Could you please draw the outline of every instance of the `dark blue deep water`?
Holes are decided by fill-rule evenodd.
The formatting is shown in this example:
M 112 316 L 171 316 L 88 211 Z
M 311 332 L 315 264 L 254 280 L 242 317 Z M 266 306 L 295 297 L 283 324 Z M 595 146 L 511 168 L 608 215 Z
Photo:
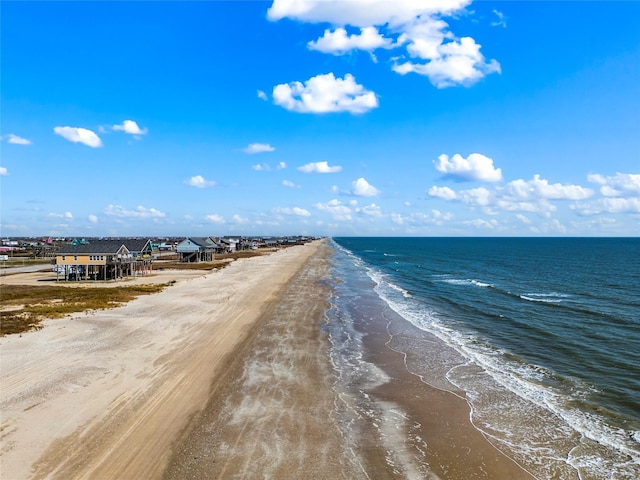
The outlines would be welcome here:
M 640 455 L 640 238 L 334 238 L 336 269 L 348 267 L 372 279 L 376 294 L 409 323 L 438 337 L 464 359 L 464 364 L 447 370 L 446 379 L 466 392 L 473 409 L 474 423 L 489 436 L 518 451 L 522 458 L 545 454 L 572 465 L 583 478 L 638 478 Z M 536 432 L 526 432 L 524 417 L 541 416 Z M 555 443 L 554 436 L 572 440 Z M 483 374 L 470 374 L 472 367 Z M 500 412 L 491 408 L 500 402 Z

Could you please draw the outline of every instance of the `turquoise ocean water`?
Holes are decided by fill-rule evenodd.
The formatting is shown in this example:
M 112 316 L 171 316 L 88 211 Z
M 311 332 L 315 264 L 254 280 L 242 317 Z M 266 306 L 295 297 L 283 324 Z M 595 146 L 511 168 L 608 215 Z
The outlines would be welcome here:
M 402 330 L 402 322 L 440 339 L 438 351 L 404 339 L 392 347 L 408 354 L 407 368 L 435 387 L 464 390 L 473 424 L 501 450 L 538 478 L 640 479 L 640 238 L 334 238 L 333 270 L 336 281 L 327 326 L 333 345 L 333 362 L 345 387 L 385 381 L 373 364 L 363 368 L 362 331 L 357 332 L 358 317 L 364 315 L 376 322 L 376 312 L 392 309 Z M 381 314 L 377 321 L 388 321 Z

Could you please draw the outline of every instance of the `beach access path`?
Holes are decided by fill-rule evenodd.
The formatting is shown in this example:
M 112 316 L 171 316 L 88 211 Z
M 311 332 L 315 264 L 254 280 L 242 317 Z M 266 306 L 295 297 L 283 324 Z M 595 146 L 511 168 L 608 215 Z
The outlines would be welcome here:
M 0 338 L 0 478 L 11 480 L 35 478 L 94 479 L 147 479 L 162 478 L 175 444 L 187 428 L 191 419 L 206 406 L 214 380 L 224 378 L 225 370 L 266 312 L 273 310 L 282 292 L 306 263 L 325 244 L 318 240 L 310 244 L 292 247 L 263 256 L 237 260 L 224 269 L 180 280 L 160 293 L 141 297 L 115 309 L 77 314 L 63 319 L 45 321 L 43 330 Z

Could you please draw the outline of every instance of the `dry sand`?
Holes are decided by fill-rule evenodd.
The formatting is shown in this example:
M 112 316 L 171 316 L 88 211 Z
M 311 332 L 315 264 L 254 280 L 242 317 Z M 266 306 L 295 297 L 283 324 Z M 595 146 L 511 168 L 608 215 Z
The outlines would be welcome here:
M 57 281 L 55 272 L 48 270 L 29 273 L 10 273 L 0 276 L 0 285 L 25 285 L 30 286 L 53 285 L 63 285 L 67 287 L 78 288 L 94 287 L 107 288 L 132 285 L 149 284 L 160 284 L 203 276 L 208 271 L 198 270 L 177 269 L 155 270 L 149 274 L 106 282 L 100 281 Z
M 189 272 L 182 274 L 189 276 L 159 294 L 141 297 L 119 308 L 44 322 L 43 330 L 0 338 L 0 478 L 9 480 L 33 478 L 88 479 L 149 479 L 162 478 L 175 444 L 191 429 L 189 420 L 204 409 L 218 380 L 223 384 L 225 375 L 267 314 L 273 311 L 278 300 L 305 263 L 323 246 L 322 242 L 293 247 L 265 256 L 235 261 L 225 269 L 207 274 Z M 136 281 L 150 283 L 144 278 Z

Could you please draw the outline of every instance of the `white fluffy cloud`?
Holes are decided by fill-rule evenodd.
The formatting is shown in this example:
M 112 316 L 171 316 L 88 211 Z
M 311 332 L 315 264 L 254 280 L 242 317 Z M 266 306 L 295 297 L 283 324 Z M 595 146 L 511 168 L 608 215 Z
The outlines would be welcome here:
M 88 218 L 89 222 L 93 224 L 97 224 L 98 222 L 98 217 L 95 215 L 92 214 L 88 216 Z
M 352 183 L 352 189 L 351 194 L 358 196 L 366 196 L 366 197 L 379 195 L 381 192 L 376 188 L 372 185 L 368 183 L 365 179 L 361 177 L 353 182 Z
M 258 143 L 254 143 L 250 144 L 245 148 L 242 150 L 246 153 L 251 154 L 276 151 L 274 147 L 268 144 Z
M 390 220 L 395 224 L 408 227 L 422 227 L 428 225 L 433 225 L 442 226 L 446 222 L 450 221 L 454 217 L 452 213 L 449 212 L 443 213 L 437 210 L 432 210 L 430 215 L 423 212 L 414 212 L 408 215 L 404 215 L 395 211 L 389 215 Z
M 237 224 L 245 224 L 249 222 L 249 219 L 241 216 L 237 214 L 234 214 L 232 217 L 232 223 Z
M 498 222 L 494 219 L 488 221 L 483 219 L 476 219 L 472 220 L 463 222 L 463 224 L 473 226 L 477 228 L 484 229 L 494 229 L 498 226 Z
M 374 203 L 371 204 L 355 210 L 357 213 L 361 213 L 367 216 L 374 217 L 382 217 L 382 210 L 380 206 Z
M 404 219 L 402 215 L 398 213 L 394 212 L 390 214 L 390 218 L 392 222 L 397 224 L 399 225 L 403 225 L 404 223 Z
M 601 185 L 600 192 L 603 196 L 613 197 L 640 196 L 640 174 L 630 174 L 616 173 L 616 176 L 605 176 L 598 174 L 589 174 L 587 178 L 589 182 Z
M 270 165 L 266 163 L 262 163 L 264 164 L 256 164 L 252 166 L 252 169 L 258 171 L 271 171 L 272 169 Z M 281 170 L 285 169 L 287 165 L 286 164 L 285 162 L 280 162 L 275 166 L 276 170 Z
M 495 168 L 492 159 L 481 154 L 477 153 L 472 153 L 466 159 L 459 154 L 455 154 L 450 158 L 445 154 L 440 155 L 434 162 L 436 169 L 440 172 L 448 176 L 462 180 L 477 181 L 498 182 L 502 180 L 502 172 L 500 168 Z
M 378 100 L 374 93 L 365 89 L 362 85 L 357 84 L 354 77 L 350 74 L 346 74 L 344 78 L 336 78 L 332 72 L 324 75 L 318 75 L 307 80 L 304 84 L 298 81 L 287 84 L 279 84 L 273 88 L 273 95 L 274 103 L 288 110 L 300 113 L 317 113 L 348 112 L 354 114 L 364 113 L 378 106 Z
M 588 174 L 587 181 L 600 185 L 600 190 L 601 198 L 594 199 L 588 202 L 576 203 L 570 207 L 580 215 L 596 215 L 605 213 L 616 214 L 622 214 L 629 213 L 633 214 L 640 213 L 640 174 L 631 174 L 617 173 L 613 176 L 606 176 L 599 174 Z
M 70 212 L 68 211 L 64 213 L 58 213 L 52 212 L 48 214 L 49 217 L 58 218 L 63 218 L 67 220 L 72 220 L 73 218 L 73 214 Z
M 553 212 L 557 210 L 557 207 L 546 199 L 536 199 L 528 201 L 521 201 L 510 198 L 503 198 L 496 200 L 495 205 L 499 209 L 507 211 L 518 211 L 542 214 L 548 217 Z
M 122 131 L 125 133 L 137 136 L 144 135 L 149 131 L 145 128 L 141 129 L 135 121 L 131 120 L 124 120 L 122 124 L 118 125 L 113 125 L 112 128 L 115 131 Z
M 289 216 L 310 217 L 312 214 L 307 210 L 302 208 L 296 207 L 291 208 L 276 208 L 272 211 L 277 214 L 287 215 Z
M 455 40 L 438 45 L 436 49 L 437 55 L 425 62 L 406 62 L 394 65 L 393 70 L 400 74 L 415 73 L 427 76 L 432 84 L 438 88 L 445 88 L 458 85 L 467 86 L 471 85 L 490 73 L 501 73 L 500 64 L 493 59 L 487 63 L 480 51 L 480 45 L 476 43 L 474 39 L 469 37 L 465 37 L 459 40 Z M 417 52 L 421 48 L 417 46 L 412 49 Z
M 412 21 L 420 16 L 428 16 L 438 14 L 446 15 L 459 10 L 471 3 L 471 0 L 447 0 L 431 1 L 397 0 L 391 2 L 387 0 L 352 0 L 348 1 L 336 0 L 274 0 L 268 11 L 268 19 L 275 21 L 286 18 L 313 23 L 320 23 L 327 22 L 337 25 L 352 25 L 362 27 L 389 24 L 393 27 L 401 26 Z
M 559 208 L 551 201 L 583 200 L 589 198 L 594 194 L 593 190 L 577 185 L 557 183 L 553 184 L 535 174 L 531 180 L 518 179 L 508 183 L 503 187 L 499 186 L 491 189 L 483 187 L 457 191 L 445 186 L 432 186 L 427 192 L 429 196 L 449 201 L 457 201 L 473 207 L 479 207 L 487 214 L 496 215 L 501 211 L 534 213 L 548 217 Z M 626 212 L 633 212 L 636 207 L 633 201 L 618 201 L 631 199 L 623 199 L 605 198 L 594 202 L 572 205 L 571 208 L 583 214 Z M 529 219 L 521 215 L 515 215 L 522 223 L 530 223 Z M 626 181 L 623 176 L 620 181 L 626 185 L 634 183 Z M 465 166 L 462 162 L 452 163 Z M 614 200 L 609 203 L 605 200 Z M 441 171 L 447 169 L 443 167 Z
M 479 187 L 474 189 L 464 190 L 458 192 L 457 197 L 467 204 L 475 206 L 480 206 L 485 207 L 490 205 L 491 199 L 491 191 L 484 187 Z
M 440 198 L 446 200 L 453 200 L 457 198 L 456 192 L 450 188 L 445 186 L 445 187 L 432 186 L 427 192 L 429 196 Z
M 323 36 L 308 44 L 309 48 L 336 55 L 359 49 L 371 52 L 377 49 L 404 49 L 395 59 L 393 70 L 401 74 L 412 72 L 427 76 L 434 86 L 442 88 L 458 85 L 469 86 L 488 74 L 500 71 L 500 65 L 496 60 L 485 61 L 485 57 L 480 53 L 480 47 L 471 36 L 458 38 L 448 30 L 449 26 L 442 18 L 462 11 L 472 0 L 451 0 L 431 1 L 397 0 L 391 2 L 387 0 L 275 0 L 267 13 L 270 20 L 276 21 L 284 18 L 313 23 L 331 23 L 335 30 L 325 30 Z M 358 27 L 361 33 L 348 35 L 345 26 Z
M 323 36 L 316 40 L 308 43 L 309 49 L 337 55 L 341 55 L 349 51 L 357 49 L 368 51 L 372 51 L 378 48 L 391 48 L 392 44 L 392 40 L 382 36 L 376 27 L 371 26 L 369 27 L 361 28 L 359 34 L 347 34 L 346 28 L 338 27 L 333 31 L 326 29 Z
M 22 145 L 29 145 L 33 142 L 25 138 L 12 134 L 7 134 L 6 137 L 7 138 L 7 142 L 11 144 Z
M 551 184 L 537 174 L 530 180 L 519 179 L 509 182 L 505 187 L 495 190 L 496 201 L 492 204 L 497 208 L 506 211 L 517 211 L 541 214 L 548 217 L 557 210 L 557 206 L 550 201 L 555 200 L 581 200 L 591 197 L 594 192 L 590 189 L 577 185 L 556 183 Z
M 335 199 L 325 203 L 316 203 L 315 208 L 320 211 L 329 213 L 333 216 L 334 220 L 341 221 L 349 221 L 352 219 L 351 210 L 347 205 L 343 205 L 339 200 Z
M 216 214 L 206 215 L 205 218 L 206 220 L 212 223 L 219 224 L 224 224 L 225 222 L 224 218 L 221 216 Z
M 581 200 L 592 196 L 594 192 L 590 189 L 577 185 L 550 184 L 546 179 L 541 179 L 539 175 L 534 175 L 533 179 L 528 181 L 520 179 L 509 182 L 505 188 L 505 194 L 518 200 L 535 200 L 539 199 L 556 200 Z
M 319 162 L 314 162 L 306 164 L 298 168 L 299 171 L 306 173 L 336 173 L 342 170 L 342 166 L 329 166 L 328 162 L 324 161 Z
M 450 212 L 443 213 L 438 210 L 434 209 L 432 211 L 433 218 L 437 220 L 438 221 L 448 221 L 452 219 L 454 215 Z
M 434 197 L 449 201 L 457 200 L 472 206 L 487 207 L 491 205 L 492 199 L 492 191 L 484 187 L 479 187 L 474 189 L 462 190 L 456 192 L 448 187 L 443 187 L 433 186 L 427 191 L 428 195 Z
M 572 206 L 572 209 L 583 215 L 596 215 L 604 213 L 608 213 L 612 214 L 619 213 L 640 213 L 640 197 L 632 197 L 628 198 L 616 197 L 603 197 L 590 202 L 577 204 Z
M 302 187 L 301 186 L 296 184 L 295 183 L 288 180 L 283 180 L 282 183 L 282 185 L 287 187 L 292 188 L 298 189 Z
M 491 11 L 496 15 L 497 19 L 491 23 L 491 26 L 500 26 L 504 28 L 508 27 L 507 26 L 506 19 L 505 15 L 501 12 L 495 9 Z
M 128 210 L 119 205 L 114 205 L 110 204 L 103 210 L 106 215 L 124 218 L 162 218 L 166 217 L 166 214 L 154 208 L 147 208 L 142 206 L 138 206 L 133 210 Z
M 73 143 L 81 143 L 90 147 L 95 148 L 102 147 L 102 141 L 95 132 L 81 127 L 57 126 L 54 129 L 54 133 Z
M 214 187 L 218 184 L 214 181 L 209 181 L 205 180 L 203 176 L 199 175 L 198 175 L 191 177 L 186 183 L 191 186 L 198 188 L 207 188 Z
M 9 175 L 8 171 L 6 167 L 0 167 L 0 176 L 7 176 Z
M 262 100 L 267 101 L 268 99 L 268 97 L 265 92 L 261 90 L 257 90 L 257 96 Z

